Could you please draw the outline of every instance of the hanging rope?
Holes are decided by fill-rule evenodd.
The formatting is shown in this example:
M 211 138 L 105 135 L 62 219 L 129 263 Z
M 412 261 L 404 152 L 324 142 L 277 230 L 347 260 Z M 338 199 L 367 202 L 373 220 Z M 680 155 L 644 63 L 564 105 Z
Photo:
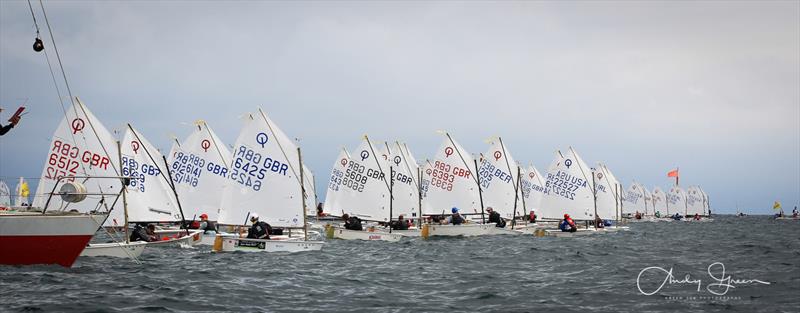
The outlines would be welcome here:
M 33 46 L 34 51 L 39 52 L 43 50 L 44 48 L 43 43 L 40 37 L 40 30 L 34 14 L 30 0 L 28 0 L 29 8 L 31 12 L 35 27 L 36 27 L 36 37 Z

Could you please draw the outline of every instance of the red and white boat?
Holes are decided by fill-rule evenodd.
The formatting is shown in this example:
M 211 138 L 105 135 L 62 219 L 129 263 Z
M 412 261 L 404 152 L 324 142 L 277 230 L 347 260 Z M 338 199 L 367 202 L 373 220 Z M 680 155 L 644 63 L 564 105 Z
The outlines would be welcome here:
M 12 211 L 0 213 L 0 265 L 11 265 L 56 264 L 67 267 L 71 267 L 106 218 L 106 214 L 56 213 L 21 212 Z

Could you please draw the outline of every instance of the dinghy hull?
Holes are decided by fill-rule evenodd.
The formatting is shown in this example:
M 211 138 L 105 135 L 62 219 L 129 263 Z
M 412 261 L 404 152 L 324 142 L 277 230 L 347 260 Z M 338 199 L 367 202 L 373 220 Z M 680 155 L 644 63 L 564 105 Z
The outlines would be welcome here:
M 456 225 L 440 225 L 424 224 L 420 235 L 424 238 L 435 236 L 477 236 L 489 234 L 496 225 L 490 224 L 478 224 Z
M 288 252 L 292 253 L 296 252 L 313 251 L 317 251 L 322 249 L 324 242 L 320 241 L 284 240 L 274 240 L 252 239 L 218 235 L 212 249 L 213 252 L 234 252 L 238 251 L 245 252 Z
M 326 237 L 330 239 L 356 240 L 377 241 L 381 241 L 396 242 L 402 239 L 404 236 L 397 233 L 390 233 L 375 231 L 358 231 L 350 230 L 335 226 L 328 226 L 326 229 Z
M 71 214 L 13 213 L 0 214 L 0 264 L 11 265 L 56 264 L 66 267 L 71 267 L 105 219 L 107 215 Z
M 138 241 L 137 242 L 123 243 L 105 243 L 91 244 L 84 249 L 80 256 L 91 257 L 97 257 L 102 256 L 107 257 L 130 258 L 138 258 L 143 252 L 148 242 Z

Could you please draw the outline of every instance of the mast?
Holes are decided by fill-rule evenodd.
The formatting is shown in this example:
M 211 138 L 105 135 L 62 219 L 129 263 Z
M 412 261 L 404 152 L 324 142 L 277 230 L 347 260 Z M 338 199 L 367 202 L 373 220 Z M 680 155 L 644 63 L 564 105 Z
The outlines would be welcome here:
M 527 212 L 525 199 L 524 192 L 522 188 L 520 188 L 520 191 L 523 193 L 521 199 L 522 199 L 523 209 L 523 215 L 526 216 L 522 219 L 526 221 L 525 225 L 528 225 L 529 221 L 528 219 L 525 219 L 525 217 L 529 216 L 529 213 Z M 532 195 L 533 190 L 532 181 L 531 184 L 531 189 L 529 192 L 529 196 Z M 517 179 L 520 183 L 521 185 L 521 177 Z
M 166 158 L 166 156 L 162 155 L 162 158 L 165 165 L 169 180 L 169 181 L 173 183 L 170 184 L 178 206 L 181 216 L 181 228 L 185 228 L 186 232 L 187 237 L 190 233 L 186 224 L 184 213 L 176 190 L 175 185 L 173 181 L 170 168 Z
M 124 223 L 123 225 L 125 233 L 125 241 L 127 245 L 130 242 L 128 226 L 128 217 L 127 196 L 126 198 L 127 188 L 128 184 L 125 183 L 126 179 L 123 177 L 122 191 L 123 201 Z M 120 167 L 120 171 L 122 171 L 123 166 L 121 150 L 121 145 L 120 141 L 116 141 L 117 146 L 118 150 L 118 155 Z M 128 177 L 127 179 L 129 182 L 130 180 Z
M 597 185 L 596 184 L 595 177 L 596 173 L 592 173 L 592 179 L 593 185 L 592 192 L 593 190 L 594 208 L 594 213 L 595 219 L 594 226 L 596 230 L 597 228 L 597 217 L 598 219 L 597 212 L 597 194 L 596 189 Z
M 422 208 L 422 196 L 421 192 L 422 180 L 422 167 L 418 167 L 417 171 L 418 173 L 418 179 L 417 183 L 418 187 L 418 205 L 419 217 L 419 221 L 417 225 L 418 228 L 421 229 L 423 221 Z
M 484 206 L 482 196 L 482 189 L 480 185 L 480 175 L 478 175 L 478 169 L 477 160 L 472 160 L 474 161 L 475 171 L 474 177 L 476 177 L 477 187 L 478 185 L 479 196 L 481 208 L 481 215 L 482 223 L 486 224 L 485 223 L 485 219 Z
M 306 204 L 305 197 L 305 192 L 304 183 L 301 150 L 299 146 L 297 149 L 300 170 L 300 179 L 301 199 L 302 205 L 301 210 L 302 208 L 303 223 L 304 241 L 308 241 L 307 224 Z
M 517 202 L 519 199 L 519 192 L 520 188 L 518 188 L 519 186 L 521 174 L 521 170 L 519 166 L 518 167 L 517 179 L 517 183 L 515 186 L 515 193 L 514 208 L 512 218 L 511 229 L 513 230 L 516 223 Z
M 389 218 L 388 222 L 389 228 L 389 233 L 392 233 L 392 228 L 391 226 L 393 214 L 393 195 L 394 175 L 394 171 L 392 166 L 390 165 L 390 173 L 389 194 Z

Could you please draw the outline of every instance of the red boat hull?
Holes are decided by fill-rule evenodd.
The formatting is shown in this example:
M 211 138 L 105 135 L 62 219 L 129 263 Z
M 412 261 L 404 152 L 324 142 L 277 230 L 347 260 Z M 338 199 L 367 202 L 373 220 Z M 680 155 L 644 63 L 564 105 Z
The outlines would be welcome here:
M 12 212 L 0 214 L 0 264 L 11 265 L 53 264 L 71 267 L 105 219 L 106 215 L 70 214 L 54 214 L 16 213 Z
M 67 235 L 57 236 L 0 236 L 0 245 L 3 249 L 0 255 L 0 264 L 19 265 L 46 264 L 58 264 L 65 267 L 71 267 L 74 262 L 91 239 L 93 235 Z

